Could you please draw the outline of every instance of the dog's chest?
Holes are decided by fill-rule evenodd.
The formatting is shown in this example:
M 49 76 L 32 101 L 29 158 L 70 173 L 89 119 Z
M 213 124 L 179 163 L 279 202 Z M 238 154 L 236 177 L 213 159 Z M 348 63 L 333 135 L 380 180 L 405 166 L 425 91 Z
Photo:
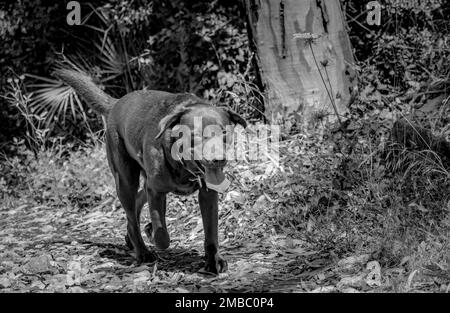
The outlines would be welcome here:
M 175 182 L 174 187 L 173 193 L 179 195 L 188 195 L 193 193 L 194 192 L 199 189 L 199 183 L 196 179 L 190 178 L 186 178 L 184 179 L 176 180 L 176 184 Z

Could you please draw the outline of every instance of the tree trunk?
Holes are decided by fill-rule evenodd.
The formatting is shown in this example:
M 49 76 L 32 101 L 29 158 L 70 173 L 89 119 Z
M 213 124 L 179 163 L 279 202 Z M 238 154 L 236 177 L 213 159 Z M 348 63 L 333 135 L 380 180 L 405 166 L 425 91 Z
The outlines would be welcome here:
M 258 57 L 258 64 L 265 88 L 266 102 L 266 116 L 274 123 L 293 118 L 303 124 L 308 122 L 311 115 L 317 112 L 327 112 L 336 117 L 336 111 L 341 115 L 345 112 L 356 82 L 353 66 L 354 60 L 349 39 L 345 29 L 342 11 L 338 0 L 243 0 L 245 4 L 251 46 L 255 47 Z M 310 42 L 308 33 L 317 38 Z

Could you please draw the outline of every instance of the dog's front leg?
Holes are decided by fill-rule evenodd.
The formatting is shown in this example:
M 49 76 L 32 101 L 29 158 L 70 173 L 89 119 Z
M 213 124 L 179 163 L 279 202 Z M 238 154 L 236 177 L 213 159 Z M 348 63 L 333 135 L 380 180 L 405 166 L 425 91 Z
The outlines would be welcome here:
M 139 191 L 135 201 L 135 211 L 137 216 L 138 224 L 140 224 L 140 220 L 141 212 L 143 207 L 147 201 L 147 198 L 146 191 L 143 189 Z M 127 233 L 125 237 L 126 244 L 129 249 L 132 250 L 134 249 L 133 245 L 130 238 Z
M 221 256 L 219 252 L 218 241 L 218 195 L 216 191 L 202 187 L 199 191 L 199 202 L 202 218 L 205 237 L 204 246 L 206 259 L 205 270 L 217 274 L 227 270 L 227 262 Z
M 152 234 L 150 240 L 155 244 L 156 248 L 163 250 L 168 248 L 170 243 L 170 238 L 168 233 L 165 219 L 166 209 L 166 193 L 153 192 L 150 188 L 147 188 L 147 196 L 151 220 L 151 224 L 146 226 L 146 231 Z

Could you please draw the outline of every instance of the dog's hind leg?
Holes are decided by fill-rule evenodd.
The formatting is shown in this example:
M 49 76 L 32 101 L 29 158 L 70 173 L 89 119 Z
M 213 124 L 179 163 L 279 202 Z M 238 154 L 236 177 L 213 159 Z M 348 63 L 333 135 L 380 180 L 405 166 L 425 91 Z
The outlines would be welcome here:
M 120 201 L 125 211 L 127 219 L 127 235 L 134 249 L 138 263 L 155 261 L 156 255 L 147 249 L 141 235 L 138 212 L 136 209 L 136 198 L 138 193 L 139 183 L 140 167 L 138 163 L 130 157 L 126 150 L 124 143 L 116 134 L 109 132 L 106 137 L 107 141 L 107 154 L 109 163 L 115 180 L 117 193 Z

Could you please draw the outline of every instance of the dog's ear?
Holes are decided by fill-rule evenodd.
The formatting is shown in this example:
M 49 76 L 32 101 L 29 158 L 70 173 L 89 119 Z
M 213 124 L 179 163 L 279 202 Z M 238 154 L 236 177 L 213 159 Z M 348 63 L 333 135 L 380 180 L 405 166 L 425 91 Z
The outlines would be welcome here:
M 247 123 L 240 115 L 233 111 L 229 109 L 226 109 L 227 114 L 228 113 L 230 121 L 235 124 L 239 124 L 245 128 L 247 127 Z
M 168 115 L 162 119 L 159 123 L 159 127 L 160 131 L 159 132 L 156 136 L 155 139 L 157 139 L 163 134 L 165 130 L 173 126 L 178 123 L 183 115 L 187 112 L 187 108 L 180 108 L 180 109 Z

